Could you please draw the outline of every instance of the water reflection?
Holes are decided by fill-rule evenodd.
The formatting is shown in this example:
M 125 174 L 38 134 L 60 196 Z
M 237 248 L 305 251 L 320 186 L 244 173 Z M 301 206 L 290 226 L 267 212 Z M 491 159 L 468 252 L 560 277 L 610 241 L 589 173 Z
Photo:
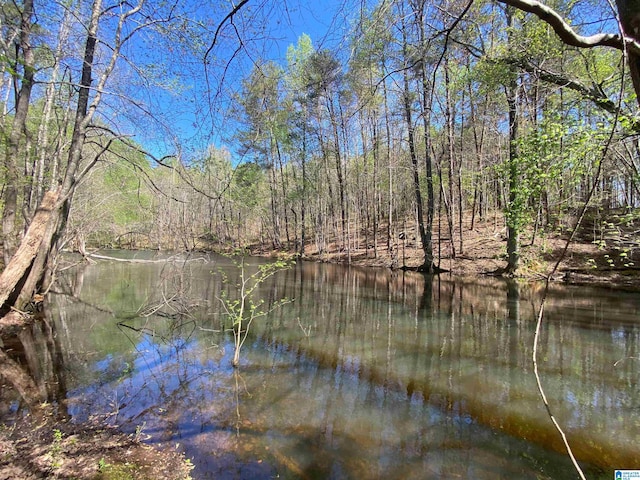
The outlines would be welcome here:
M 35 412 L 40 404 L 47 403 L 57 404 L 64 401 L 67 389 L 67 377 L 64 362 L 63 355 L 56 331 L 56 324 L 52 322 L 49 314 L 46 312 L 38 315 L 37 320 L 16 334 L 0 336 L 0 378 L 5 388 L 1 388 L 0 399 L 0 415 L 25 407 Z
M 47 360 L 13 359 L 19 365 L 53 365 L 54 356 L 67 373 L 58 384 L 57 400 L 64 398 L 70 415 L 80 421 L 97 415 L 151 442 L 180 443 L 195 464 L 194 478 L 389 478 L 565 478 L 575 475 L 537 394 L 531 366 L 532 340 L 540 292 L 534 287 L 492 280 L 431 278 L 411 273 L 301 263 L 264 285 L 259 295 L 272 305 L 284 296 L 296 299 L 253 325 L 240 370 L 231 368 L 232 347 L 217 297 L 234 282 L 236 273 L 226 259 L 216 257 L 209 261 L 188 259 L 170 264 L 98 263 L 66 276 L 65 294 L 57 294 L 52 310 L 55 345 Z M 610 478 L 613 468 L 637 468 L 640 419 L 637 352 L 639 295 L 621 292 L 553 286 L 538 350 L 542 380 L 557 418 L 566 429 L 575 453 L 593 478 Z M 230 281 L 224 284 L 216 272 L 225 268 Z M 34 348 L 39 356 L 52 349 Z

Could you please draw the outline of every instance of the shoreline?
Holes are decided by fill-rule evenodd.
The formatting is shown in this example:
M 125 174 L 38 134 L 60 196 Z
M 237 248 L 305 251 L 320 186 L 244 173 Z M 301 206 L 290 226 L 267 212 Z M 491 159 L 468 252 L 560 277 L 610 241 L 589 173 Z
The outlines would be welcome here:
M 105 480 L 127 479 L 150 480 L 190 480 L 193 464 L 176 449 L 147 445 L 134 435 L 129 435 L 98 421 L 83 423 L 73 423 L 70 418 L 60 418 L 51 404 L 45 404 L 28 413 L 16 413 L 16 421 L 0 423 L 0 480 L 19 479 L 23 480 L 50 479 Z
M 0 480 L 19 478 L 26 480 L 45 478 L 57 478 L 98 479 L 123 478 L 188 480 L 193 466 L 180 452 L 173 448 L 146 445 L 133 435 L 128 435 L 97 421 L 86 424 L 73 424 L 68 419 L 54 414 L 51 404 L 35 407 L 35 413 L 13 415 L 18 417 L 15 422 L 9 421 L 0 425 Z M 597 250 L 594 245 L 578 242 L 568 248 L 566 261 L 562 263 L 551 283 L 558 285 L 586 286 L 634 292 L 640 291 L 640 269 L 612 267 L 606 264 L 607 253 Z M 439 274 L 442 278 L 456 277 L 476 280 L 485 277 L 502 278 L 494 273 L 505 263 L 499 252 L 499 241 L 483 243 L 479 248 L 468 239 L 468 250 L 462 255 L 441 257 L 440 265 L 449 271 Z M 533 245 L 524 249 L 522 274 L 515 278 L 502 277 L 504 281 L 531 282 L 545 282 L 546 272 L 551 271 L 557 260 L 553 253 L 562 247 L 562 238 L 551 239 L 546 237 L 541 244 Z M 401 267 L 392 269 L 393 257 L 379 251 L 377 256 L 367 255 L 365 250 L 351 251 L 351 266 L 361 268 L 378 268 L 402 271 Z M 309 250 L 301 259 L 305 261 L 346 265 L 347 256 L 337 248 L 332 252 L 319 253 Z M 414 248 L 404 250 L 403 262 L 405 266 L 419 266 L 422 260 L 422 252 Z M 253 247 L 250 251 L 253 255 L 264 257 L 294 256 L 290 252 Z M 131 475 L 134 471 L 136 476 L 108 476 L 112 474 Z

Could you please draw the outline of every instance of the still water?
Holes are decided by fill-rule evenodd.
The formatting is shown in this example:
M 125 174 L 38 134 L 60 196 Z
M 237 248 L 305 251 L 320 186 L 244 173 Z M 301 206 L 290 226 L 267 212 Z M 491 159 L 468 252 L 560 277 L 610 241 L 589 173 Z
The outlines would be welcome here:
M 541 286 L 509 284 L 495 279 L 428 278 L 420 274 L 302 262 L 262 283 L 257 294 L 267 310 L 283 298 L 292 300 L 252 323 L 238 370 L 232 367 L 233 339 L 220 297 L 236 295 L 239 270 L 226 257 L 191 257 L 151 263 L 129 263 L 103 260 L 66 271 L 47 311 L 56 342 L 39 342 L 37 384 L 56 383 L 48 392 L 77 422 L 93 418 L 104 420 L 151 443 L 176 446 L 192 459 L 194 479 L 277 478 L 305 479 L 578 478 L 536 390 L 531 356 Z M 639 377 L 640 295 L 611 290 L 554 285 L 546 306 L 538 353 L 539 369 L 552 411 L 563 428 L 588 478 L 613 478 L 613 469 L 640 469 L 640 410 Z M 247 275 L 266 260 L 250 259 Z M 16 395 L 13 410 L 21 403 Z

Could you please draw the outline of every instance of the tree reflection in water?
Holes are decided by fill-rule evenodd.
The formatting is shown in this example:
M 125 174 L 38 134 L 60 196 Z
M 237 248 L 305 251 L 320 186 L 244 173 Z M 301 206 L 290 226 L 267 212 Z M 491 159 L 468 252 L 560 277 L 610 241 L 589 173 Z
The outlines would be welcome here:
M 66 375 L 63 356 L 56 332 L 56 324 L 51 319 L 49 311 L 39 313 L 25 328 L 16 333 L 0 335 L 2 345 L 0 349 L 0 375 L 6 388 L 2 388 L 2 411 L 5 415 L 11 410 L 16 410 L 24 407 L 36 413 L 40 404 L 47 403 L 61 406 L 60 413 L 64 412 L 64 401 L 66 397 Z
M 196 465 L 195 478 L 266 478 L 276 474 L 291 478 L 438 478 L 449 476 L 484 478 L 560 478 L 574 473 L 540 403 L 531 370 L 531 354 L 537 294 L 536 288 L 487 279 L 482 281 L 304 263 L 279 274 L 260 291 L 267 304 L 285 296 L 296 300 L 253 326 L 241 373 L 230 367 L 231 342 L 215 299 L 223 287 L 211 264 L 191 265 L 181 288 L 199 305 L 190 311 L 192 324 L 157 315 L 135 317 L 136 309 L 162 291 L 159 265 L 102 264 L 86 267 L 81 288 L 71 281 L 77 297 L 57 296 L 53 313 L 68 373 L 67 411 L 77 420 L 100 414 L 129 433 L 139 433 L 152 442 L 179 443 Z M 546 310 L 547 320 L 540 344 L 541 370 L 562 424 L 566 426 L 576 452 L 589 469 L 588 477 L 595 478 L 612 468 L 632 468 L 638 452 L 634 441 L 640 428 L 634 393 L 640 369 L 634 360 L 639 332 L 636 322 L 640 301 L 637 295 L 555 286 Z M 124 316 L 131 328 L 117 329 Z

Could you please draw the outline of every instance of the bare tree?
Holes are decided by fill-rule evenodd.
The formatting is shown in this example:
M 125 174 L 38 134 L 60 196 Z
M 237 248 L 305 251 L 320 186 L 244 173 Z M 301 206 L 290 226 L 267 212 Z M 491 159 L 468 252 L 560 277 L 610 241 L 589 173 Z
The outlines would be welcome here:
M 15 229 L 18 200 L 18 188 L 19 168 L 17 162 L 21 148 L 21 140 L 29 113 L 31 91 L 34 80 L 34 53 L 30 35 L 35 14 L 33 0 L 28 0 L 23 3 L 21 26 L 20 46 L 23 69 L 21 88 L 16 98 L 16 111 L 6 156 L 7 182 L 3 217 L 4 251 L 6 266 L 0 278 L 0 303 L 5 313 L 11 306 L 15 310 L 22 310 L 30 301 L 38 290 L 46 289 L 55 265 L 56 252 L 63 246 L 62 240 L 75 190 L 80 181 L 110 148 L 114 138 L 105 138 L 96 143 L 92 125 L 96 113 L 103 99 L 107 82 L 114 70 L 124 44 L 130 40 L 137 31 L 148 26 L 158 20 L 147 17 L 137 18 L 144 4 L 143 0 L 132 6 L 118 3 L 105 8 L 101 0 L 94 0 L 91 11 L 86 23 L 86 32 L 78 90 L 73 130 L 65 164 L 60 167 L 59 183 L 45 194 L 19 247 L 16 251 L 17 237 Z M 102 70 L 96 69 L 96 57 L 98 45 L 98 30 L 102 20 L 115 23 L 111 41 L 103 37 L 102 42 L 109 47 L 106 57 L 101 59 Z M 129 21 L 134 17 L 139 20 L 134 24 Z
M 17 39 L 16 49 L 20 53 L 20 62 L 16 57 L 16 65 L 21 65 L 21 70 L 16 69 L 13 74 L 16 82 L 20 79 L 20 88 L 16 91 L 15 112 L 10 132 L 7 139 L 7 145 L 4 163 L 6 174 L 6 182 L 4 196 L 4 206 L 2 218 L 3 248 L 5 266 L 16 250 L 18 239 L 16 228 L 16 218 L 18 207 L 18 196 L 20 177 L 18 160 L 21 146 L 24 136 L 34 81 L 35 69 L 35 55 L 31 35 L 33 25 L 34 9 L 33 0 L 27 0 L 23 3 L 20 15 L 20 33 Z

